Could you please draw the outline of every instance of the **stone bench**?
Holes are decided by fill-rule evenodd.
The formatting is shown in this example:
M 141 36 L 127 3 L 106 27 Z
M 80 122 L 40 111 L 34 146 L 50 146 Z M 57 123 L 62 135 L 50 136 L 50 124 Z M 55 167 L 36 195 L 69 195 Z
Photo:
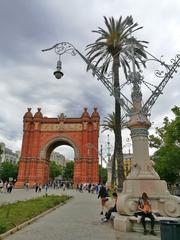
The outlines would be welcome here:
M 143 232 L 143 227 L 141 221 L 139 216 L 139 218 L 134 216 L 130 216 L 129 218 L 130 224 L 131 222 L 132 231 L 139 232 Z M 160 232 L 160 217 L 155 217 L 155 221 L 154 230 L 157 234 L 158 233 Z M 147 229 L 149 229 L 150 231 L 151 227 L 151 220 L 149 218 L 145 218 Z
M 143 232 L 143 227 L 141 222 L 137 217 L 133 216 L 128 216 L 120 215 L 120 214 L 116 212 L 111 214 L 111 218 L 113 221 L 114 229 L 123 232 Z M 180 220 L 179 218 L 165 217 L 155 217 L 155 222 L 154 231 L 157 233 L 161 232 L 160 231 L 160 222 L 161 220 L 174 221 Z M 149 218 L 145 218 L 145 219 L 147 223 L 147 230 L 150 230 L 151 228 L 150 224 L 150 220 Z

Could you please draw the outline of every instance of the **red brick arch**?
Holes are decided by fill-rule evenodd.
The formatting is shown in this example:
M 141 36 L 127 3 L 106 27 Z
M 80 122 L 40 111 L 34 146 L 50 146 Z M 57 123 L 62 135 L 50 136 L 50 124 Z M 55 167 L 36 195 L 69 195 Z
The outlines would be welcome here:
M 96 183 L 99 181 L 98 172 L 98 150 L 99 124 L 100 118 L 96 108 L 95 107 L 91 117 L 89 114 L 86 107 L 80 118 L 67 118 L 62 114 L 56 118 L 43 117 L 40 107 L 33 117 L 30 107 L 24 116 L 23 135 L 21 154 L 19 165 L 19 169 L 16 187 L 22 187 L 27 180 L 31 186 L 37 182 L 44 185 L 49 179 L 49 164 L 51 152 L 57 147 L 63 145 L 71 146 L 74 150 L 74 185 L 81 183 Z M 88 146 L 94 146 L 89 149 Z

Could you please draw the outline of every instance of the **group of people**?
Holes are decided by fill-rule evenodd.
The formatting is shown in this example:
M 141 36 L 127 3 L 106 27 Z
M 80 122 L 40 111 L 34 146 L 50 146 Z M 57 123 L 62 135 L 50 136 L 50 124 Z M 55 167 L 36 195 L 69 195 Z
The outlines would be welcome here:
M 50 184 L 49 185 L 55 189 L 61 189 L 62 187 L 63 190 L 68 189 L 73 189 L 73 183 L 68 181 L 55 181 Z
M 150 234 L 155 236 L 157 234 L 154 232 L 154 228 L 155 218 L 152 212 L 152 209 L 150 201 L 146 192 L 144 192 L 143 191 L 142 196 L 139 200 L 137 207 L 137 211 L 134 215 L 140 220 L 143 226 L 144 232 L 144 234 L 145 236 L 148 232 L 146 226 L 146 222 L 145 218 L 149 218 L 151 221 L 151 229 Z M 110 219 L 112 211 L 113 212 L 117 212 L 117 207 L 118 195 L 116 191 L 112 193 L 112 196 L 114 201 L 114 205 L 106 212 L 105 211 L 105 215 L 101 220 L 102 223 L 108 222 L 109 218 Z M 100 214 L 102 215 L 104 214 L 105 204 L 107 200 L 108 202 L 108 197 L 109 197 L 105 186 L 103 185 L 102 185 L 99 192 L 98 197 L 99 198 L 101 198 L 101 210 Z
M 13 182 L 9 182 L 5 181 L 7 182 L 0 181 L 0 193 L 11 193 L 13 188 Z
M 77 184 L 76 189 L 78 191 L 82 193 L 84 192 L 82 191 L 88 191 L 88 193 L 94 193 L 98 194 L 101 186 L 100 184 L 96 184 L 86 183 L 82 184 L 81 182 L 81 184 Z

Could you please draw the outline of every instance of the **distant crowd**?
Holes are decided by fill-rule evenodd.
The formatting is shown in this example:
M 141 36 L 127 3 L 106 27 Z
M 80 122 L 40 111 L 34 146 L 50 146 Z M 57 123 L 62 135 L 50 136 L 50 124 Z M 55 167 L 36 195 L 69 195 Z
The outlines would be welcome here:
M 49 188 L 54 189 L 63 189 L 64 191 L 69 189 L 73 189 L 73 183 L 68 181 L 54 181 L 43 185 L 38 183 L 34 183 L 33 187 L 35 190 L 35 192 L 41 192 L 42 189 L 45 189 L 46 193 Z M 76 191 L 78 191 L 82 193 L 85 191 L 88 191 L 90 193 L 94 193 L 98 194 L 101 186 L 101 184 L 81 183 L 76 185 Z M 28 192 L 29 188 L 29 183 L 27 182 L 24 183 L 24 187 Z M 108 192 L 108 189 L 107 190 Z
M 43 188 L 46 192 L 47 192 L 49 188 L 54 189 L 63 189 L 64 191 L 69 189 L 73 189 L 73 183 L 69 181 L 53 181 L 45 184 L 41 184 L 37 182 L 32 186 L 31 187 L 28 181 L 27 181 L 25 182 L 24 183 L 24 188 L 27 192 L 30 188 L 33 188 L 37 193 L 42 191 Z M 101 186 L 101 184 L 99 183 L 97 184 L 87 183 L 76 184 L 76 191 L 78 191 L 82 194 L 85 190 L 86 191 L 89 193 L 94 193 L 98 194 L 100 190 Z M 9 181 L 2 182 L 4 181 L 0 180 L 0 193 L 11 193 L 14 186 L 14 182 L 11 181 L 7 182 Z M 109 190 L 110 189 L 107 189 L 107 193 Z
M 100 190 L 101 186 L 101 185 L 99 182 L 98 184 L 86 183 L 83 184 L 82 182 L 81 184 L 77 184 L 76 189 L 76 191 L 78 191 L 82 193 L 85 191 L 88 191 L 90 193 L 94 193 L 98 194 Z M 110 191 L 107 187 L 107 195 L 109 191 Z
M 2 182 L 4 181 L 0 181 L 0 193 L 11 193 L 13 188 L 14 183 L 10 181 L 8 182 L 9 181 Z

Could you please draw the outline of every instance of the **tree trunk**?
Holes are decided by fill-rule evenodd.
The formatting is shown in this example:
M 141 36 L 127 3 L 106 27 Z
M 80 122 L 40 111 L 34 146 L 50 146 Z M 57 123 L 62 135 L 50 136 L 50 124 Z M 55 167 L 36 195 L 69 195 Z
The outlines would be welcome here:
M 112 175 L 111 182 L 111 187 L 114 188 L 115 180 L 116 165 L 115 158 L 115 148 L 114 146 L 114 151 L 112 159 L 112 164 L 111 168 L 112 166 L 111 173 L 111 177 Z
M 119 102 L 118 103 L 115 99 L 115 157 L 117 164 L 117 170 L 118 184 L 118 188 L 121 192 L 122 191 L 124 178 L 123 159 L 122 144 L 121 125 L 121 108 Z M 114 88 L 117 89 L 119 88 L 119 56 L 117 55 L 115 55 L 113 59 L 113 66 L 114 84 Z M 120 98 L 120 94 L 118 90 L 118 92 Z

